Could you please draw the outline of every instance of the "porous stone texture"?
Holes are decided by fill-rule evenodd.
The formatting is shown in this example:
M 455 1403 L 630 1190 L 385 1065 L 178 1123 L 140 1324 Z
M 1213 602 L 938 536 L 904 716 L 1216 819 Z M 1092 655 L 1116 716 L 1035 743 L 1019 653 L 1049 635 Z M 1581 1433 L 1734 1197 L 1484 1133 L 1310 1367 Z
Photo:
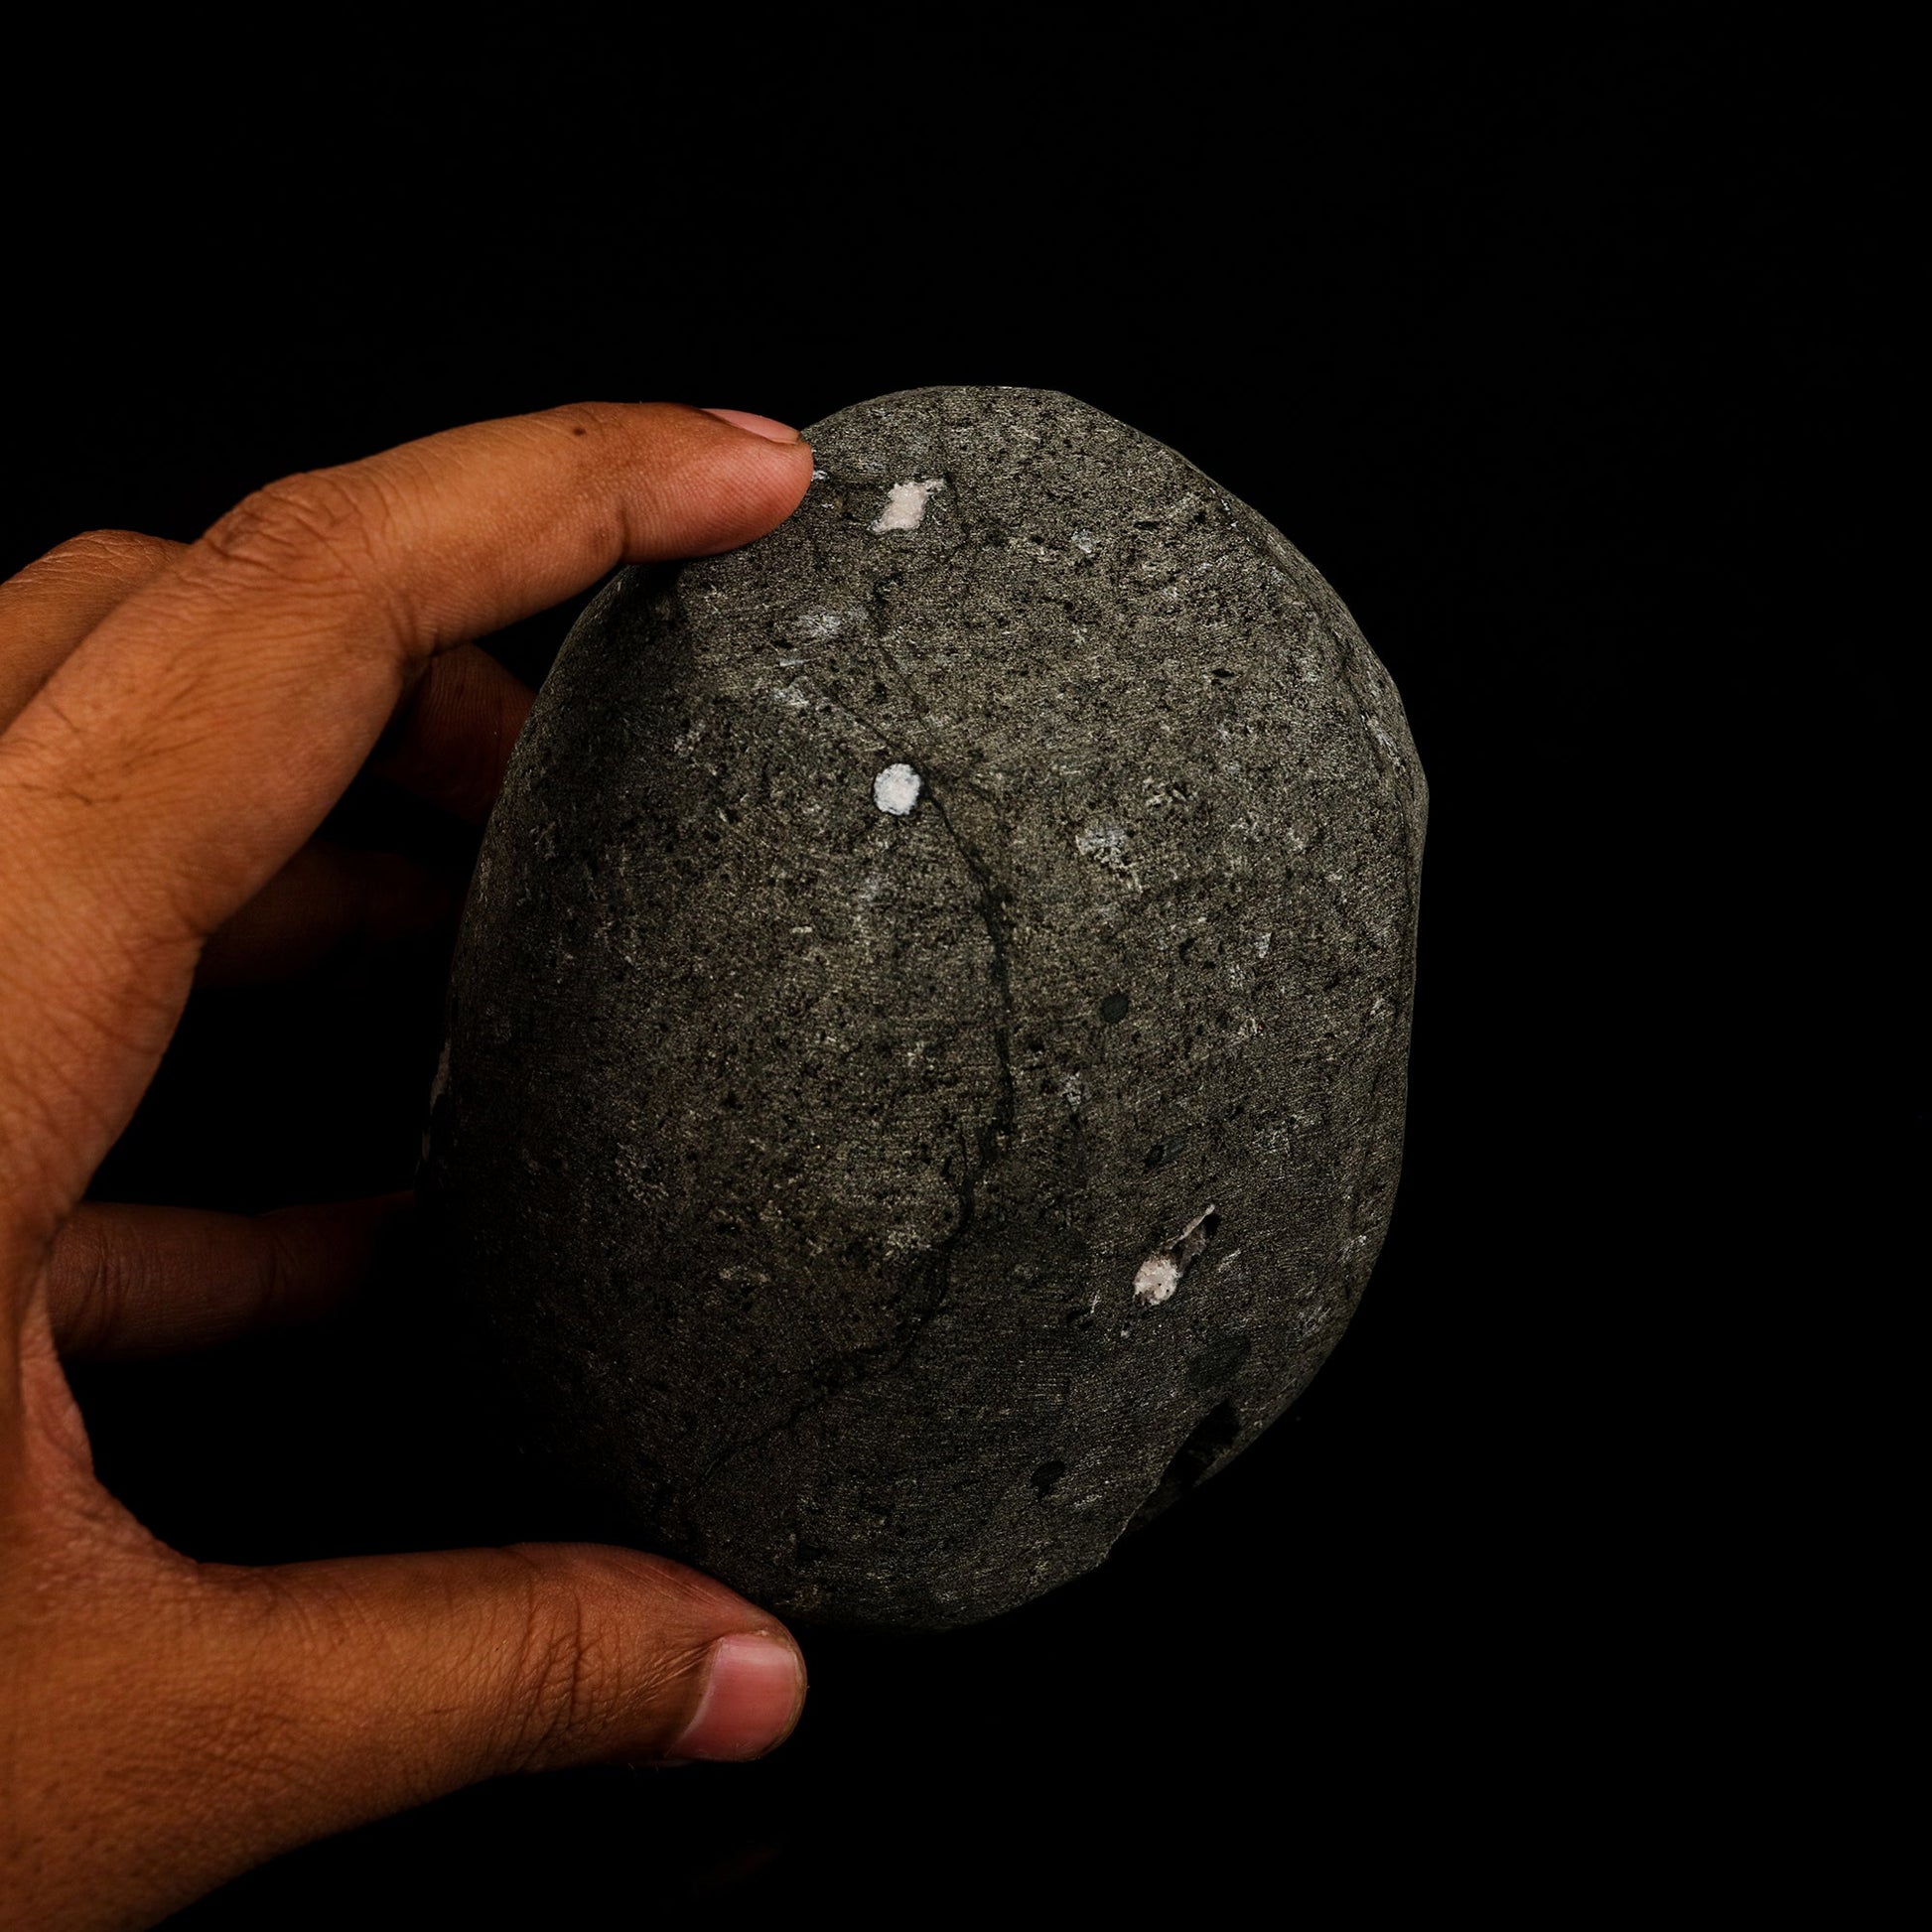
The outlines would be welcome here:
M 735 554 L 616 577 L 577 624 L 539 700 L 487 833 L 458 954 L 423 1186 L 466 1302 L 518 1387 L 528 1441 L 564 1478 L 598 1488 L 640 1544 L 689 1560 L 785 1615 L 870 1626 L 948 1627 L 1009 1609 L 1098 1564 L 1121 1535 L 1249 1444 L 1301 1391 L 1342 1331 L 1377 1256 L 1398 1176 L 1426 789 L 1395 689 L 1334 593 L 1279 532 L 1165 446 L 1066 396 L 1015 388 L 928 388 L 850 407 L 808 431 L 819 473 L 796 515 Z

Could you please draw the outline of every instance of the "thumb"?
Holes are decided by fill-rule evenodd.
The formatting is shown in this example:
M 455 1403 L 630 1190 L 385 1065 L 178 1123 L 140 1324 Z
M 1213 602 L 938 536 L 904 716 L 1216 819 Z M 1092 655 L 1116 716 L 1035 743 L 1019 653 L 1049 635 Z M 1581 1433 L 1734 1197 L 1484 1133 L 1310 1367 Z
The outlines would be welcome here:
M 595 1762 L 754 1758 L 776 1746 L 794 1726 L 805 1695 L 804 1661 L 783 1626 L 722 1586 L 665 1559 L 595 1545 L 523 1545 L 510 1548 L 313 1563 L 259 1571 L 204 1569 L 212 1612 L 197 1635 L 207 1644 L 196 1702 L 218 1714 L 223 1864 L 237 1870 L 289 1848 L 500 1773 Z
M 666 1559 L 596 1545 L 520 1545 L 507 1548 L 303 1564 L 263 1571 L 203 1573 L 241 1582 L 231 1613 L 244 1641 L 234 1660 L 236 1699 L 251 1702 L 310 1765 L 313 1783 L 370 1797 L 370 1816 L 498 1773 L 602 1761 L 755 1758 L 774 1747 L 794 1726 L 804 1696 L 804 1667 L 796 1645 L 778 1621 L 713 1581 Z

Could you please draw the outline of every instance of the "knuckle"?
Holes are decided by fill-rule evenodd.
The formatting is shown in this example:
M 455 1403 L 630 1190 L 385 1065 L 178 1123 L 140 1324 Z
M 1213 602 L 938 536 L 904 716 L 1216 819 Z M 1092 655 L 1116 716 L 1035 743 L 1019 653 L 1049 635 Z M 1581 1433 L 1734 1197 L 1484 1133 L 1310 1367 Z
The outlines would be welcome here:
M 119 529 L 95 529 L 71 536 L 0 583 L 0 608 L 11 614 L 22 601 L 29 610 L 44 604 L 71 616 L 85 616 L 83 628 L 92 624 L 117 603 L 160 575 L 180 548 L 166 540 Z M 10 615 L 7 620 L 8 637 L 12 636 Z
M 120 1323 L 128 1299 L 129 1275 L 124 1251 L 105 1240 L 88 1217 L 68 1220 L 55 1238 L 51 1254 L 50 1287 L 57 1334 L 64 1349 L 83 1354 L 96 1350 Z
M 251 1224 L 259 1239 L 251 1320 L 266 1325 L 275 1325 L 288 1318 L 301 1305 L 304 1275 L 288 1216 L 271 1212 L 256 1217 Z
M 82 532 L 64 541 L 28 567 L 31 572 L 71 579 L 123 581 L 146 578 L 172 559 L 176 546 L 161 538 L 123 529 L 101 528 Z
M 551 1550 L 541 1564 L 516 1546 L 503 1553 L 526 1567 L 523 1612 L 508 1683 L 502 1756 L 509 1769 L 531 1769 L 598 1757 L 619 1742 L 655 1730 L 662 1706 L 683 1696 L 691 1671 L 702 1663 L 703 1649 L 643 1633 L 634 1616 L 615 1616 L 605 1599 L 609 1584 L 596 1565 L 583 1566 Z
M 382 540 L 386 511 L 379 493 L 343 471 L 320 471 L 285 478 L 251 493 L 210 528 L 190 553 L 190 568 L 214 571 L 222 579 L 247 586 L 328 594 L 358 588 Z
M 541 1764 L 570 1741 L 595 1730 L 609 1714 L 611 1695 L 588 1624 L 583 1597 L 569 1584 L 530 1567 L 523 1626 L 509 1673 L 508 1698 L 512 1756 L 519 1766 Z

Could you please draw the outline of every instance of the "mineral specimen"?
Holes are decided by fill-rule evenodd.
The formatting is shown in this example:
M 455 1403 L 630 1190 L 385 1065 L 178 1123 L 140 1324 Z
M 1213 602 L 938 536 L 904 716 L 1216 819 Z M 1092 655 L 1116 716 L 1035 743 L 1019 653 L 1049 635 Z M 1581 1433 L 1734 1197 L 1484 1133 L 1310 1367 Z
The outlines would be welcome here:
M 1165 446 L 1066 396 L 1016 388 L 931 388 L 850 407 L 809 430 L 818 472 L 802 508 L 774 533 L 733 554 L 616 577 L 576 626 L 540 698 L 487 833 L 456 964 L 423 1191 L 469 1311 L 512 1376 L 528 1442 L 560 1478 L 601 1491 L 638 1543 L 688 1559 L 784 1614 L 860 1625 L 940 1628 L 1005 1611 L 1098 1564 L 1124 1532 L 1249 1444 L 1303 1389 L 1347 1322 L 1379 1248 L 1398 1178 L 1426 788 L 1395 689 L 1331 589 L 1269 524 Z

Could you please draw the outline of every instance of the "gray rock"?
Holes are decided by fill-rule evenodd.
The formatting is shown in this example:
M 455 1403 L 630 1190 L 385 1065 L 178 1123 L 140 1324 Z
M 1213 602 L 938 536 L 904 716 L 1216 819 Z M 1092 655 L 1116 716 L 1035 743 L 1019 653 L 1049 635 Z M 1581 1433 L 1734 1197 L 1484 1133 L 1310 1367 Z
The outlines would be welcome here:
M 636 1541 L 691 1561 L 786 1615 L 854 1624 L 941 1628 L 1004 1611 L 1096 1566 L 1121 1535 L 1250 1443 L 1302 1390 L 1344 1328 L 1376 1256 L 1397 1184 L 1426 791 L 1395 689 L 1330 588 L 1271 526 L 1167 448 L 1067 396 L 1019 389 L 932 388 L 848 408 L 810 430 L 820 475 L 790 522 L 738 553 L 616 578 L 577 624 L 540 699 L 487 834 L 460 947 L 423 1185 L 474 1314 L 520 1388 L 529 1439 L 562 1473 L 613 1498 Z

